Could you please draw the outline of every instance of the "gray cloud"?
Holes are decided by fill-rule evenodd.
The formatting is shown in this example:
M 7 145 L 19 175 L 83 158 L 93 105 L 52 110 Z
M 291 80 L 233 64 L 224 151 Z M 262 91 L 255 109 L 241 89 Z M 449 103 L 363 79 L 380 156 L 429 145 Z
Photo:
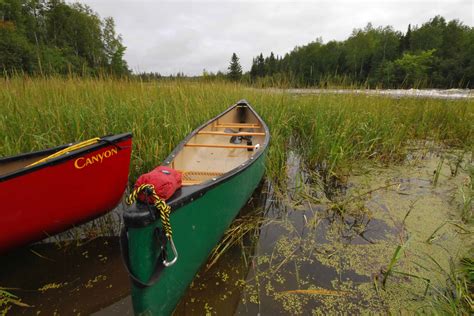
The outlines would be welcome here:
M 362 28 L 370 21 L 374 26 L 391 25 L 397 30 L 405 31 L 408 24 L 420 25 L 438 14 L 448 19 L 459 19 L 467 25 L 473 26 L 473 0 L 449 0 L 357 1 L 282 1 L 272 0 L 236 1 L 227 0 L 213 1 L 170 1 L 80 0 L 93 8 L 102 17 L 111 16 L 115 18 L 117 31 L 122 34 L 127 49 L 125 57 L 130 67 L 136 71 L 154 71 L 164 74 L 183 72 L 190 75 L 201 74 L 204 68 L 209 71 L 226 71 L 232 53 L 236 52 L 245 71 L 250 68 L 252 58 L 261 52 L 267 56 L 272 50 L 275 54 L 284 55 L 298 45 L 304 45 L 322 36 L 324 42 L 331 40 L 343 40 L 349 36 L 354 28 Z

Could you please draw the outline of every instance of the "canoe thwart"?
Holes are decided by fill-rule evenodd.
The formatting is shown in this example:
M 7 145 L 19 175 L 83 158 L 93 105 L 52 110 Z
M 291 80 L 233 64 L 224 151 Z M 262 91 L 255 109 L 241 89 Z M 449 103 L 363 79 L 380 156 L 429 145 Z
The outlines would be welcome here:
M 243 132 L 231 133 L 227 132 L 211 131 L 199 131 L 198 134 L 209 135 L 213 135 L 232 136 L 265 136 L 265 133 L 261 132 Z
M 258 146 L 256 145 L 229 145 L 209 144 L 204 144 L 192 143 L 188 143 L 183 146 L 190 147 L 200 147 L 219 148 L 238 149 L 254 149 Z
M 263 127 L 259 124 L 247 123 L 216 123 L 214 126 L 214 127 L 219 128 L 259 128 Z

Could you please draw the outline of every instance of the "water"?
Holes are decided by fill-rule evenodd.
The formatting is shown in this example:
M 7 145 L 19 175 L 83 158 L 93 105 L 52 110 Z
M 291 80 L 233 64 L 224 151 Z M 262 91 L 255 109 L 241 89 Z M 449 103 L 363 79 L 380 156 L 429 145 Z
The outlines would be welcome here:
M 65 315 L 87 315 L 100 310 L 121 301 L 129 295 L 129 284 L 127 275 L 123 269 L 117 237 L 98 237 L 80 246 L 71 245 L 60 249 L 53 243 L 43 243 L 19 249 L 3 256 L 0 264 L 1 270 L 0 284 L 4 287 L 15 289 L 11 291 L 31 307 L 13 307 L 10 314 L 27 315 L 52 315 L 56 314 Z M 124 307 L 121 311 L 122 316 L 128 313 L 122 313 L 128 309 Z M 133 314 L 128 304 L 129 315 Z
M 302 162 L 295 153 L 289 153 L 288 170 L 289 187 L 287 196 L 276 199 L 269 185 L 264 189 L 258 209 L 264 208 L 248 221 L 260 223 L 245 244 L 224 255 L 216 266 L 201 271 L 176 310 L 177 315 L 212 313 L 241 315 L 254 314 L 310 314 L 411 312 L 427 304 L 424 293 L 428 279 L 434 289 L 444 288 L 446 276 L 441 269 L 449 270 L 449 259 L 466 253 L 473 242 L 456 224 L 461 226 L 457 195 L 467 174 L 452 175 L 454 164 L 461 153 L 443 153 L 445 161 L 436 187 L 433 183 L 433 173 L 440 161 L 439 151 L 430 152 L 413 153 L 405 165 L 388 168 L 375 168 L 350 177 L 343 197 L 339 197 L 338 204 L 350 201 L 342 211 L 335 211 L 334 203 L 317 204 L 298 198 L 310 192 L 316 196 L 327 195 L 322 188 L 314 188 L 306 170 L 297 167 Z M 397 246 L 409 243 L 396 266 L 398 272 L 411 273 L 412 277 L 395 273 L 387 279 L 386 288 L 382 289 L 381 281 Z M 465 156 L 463 168 L 473 163 Z M 439 263 L 442 269 L 432 262 L 428 255 Z M 433 242 L 425 242 L 435 232 Z M 264 220 L 256 221 L 259 216 Z
M 328 188 L 312 178 L 312 173 L 304 167 L 297 153 L 288 153 L 288 188 L 285 194 L 277 194 L 270 183 L 263 182 L 233 225 L 239 225 L 247 231 L 230 250 L 219 254 L 217 262 L 211 259 L 203 267 L 177 307 L 174 315 L 214 314 L 221 315 L 273 314 L 384 313 L 402 310 L 408 312 L 427 304 L 423 295 L 426 285 L 422 278 L 430 279 L 433 287 L 442 287 L 446 278 L 441 270 L 427 259 L 427 253 L 444 268 L 449 269 L 449 257 L 456 258 L 465 253 L 473 243 L 471 235 L 463 233 L 459 210 L 460 191 L 466 180 L 465 168 L 473 162 L 466 155 L 457 175 L 453 175 L 454 162 L 462 153 L 437 150 L 429 152 L 412 152 L 404 165 L 387 168 L 368 168 L 352 175 L 344 185 L 345 189 L 328 192 Z M 132 315 L 129 280 L 122 264 L 116 232 L 117 224 L 112 219 L 102 220 L 102 225 L 88 224 L 85 234 L 70 233 L 64 235 L 88 237 L 79 246 L 65 238 L 57 238 L 17 250 L 1 257 L 0 268 L 0 286 L 8 288 L 30 307 L 13 306 L 8 314 L 45 315 L 61 314 Z M 416 278 L 394 274 L 388 278 L 386 288 L 382 289 L 381 281 L 397 245 L 408 244 L 395 269 L 420 277 Z M 437 185 L 433 184 L 433 171 L 439 167 L 441 153 L 444 161 Z M 91 233 L 90 227 L 100 227 L 106 232 L 105 236 Z
M 474 98 L 474 92 L 470 89 L 397 89 L 381 89 L 377 90 L 373 89 L 289 89 L 285 90 L 276 90 L 279 91 L 283 91 L 294 94 L 356 94 L 378 96 L 387 96 L 396 98 L 409 97 L 425 98 L 446 99 L 470 99 Z

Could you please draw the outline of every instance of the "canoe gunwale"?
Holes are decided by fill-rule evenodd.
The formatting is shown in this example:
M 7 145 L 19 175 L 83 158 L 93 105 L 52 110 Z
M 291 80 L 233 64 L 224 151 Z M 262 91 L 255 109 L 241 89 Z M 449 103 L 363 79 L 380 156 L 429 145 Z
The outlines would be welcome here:
M 269 129 L 265 122 L 247 101 L 243 99 L 231 106 L 226 110 L 195 129 L 182 140 L 168 156 L 161 165 L 168 166 L 173 160 L 177 153 L 185 147 L 185 144 L 201 130 L 234 109 L 239 106 L 246 106 L 256 117 L 260 121 L 261 125 L 265 132 L 265 138 L 259 149 L 253 156 L 237 167 L 227 172 L 213 180 L 206 181 L 201 184 L 183 187 L 175 193 L 167 203 L 171 208 L 171 212 L 174 213 L 187 204 L 203 196 L 209 191 L 217 186 L 226 182 L 239 175 L 258 160 L 267 150 L 270 140 L 270 136 Z M 156 222 L 157 219 L 145 203 L 137 202 L 133 206 L 124 212 L 123 217 L 125 226 L 136 228 L 145 227 Z
M 19 169 L 15 171 L 0 175 L 0 182 L 7 181 L 13 178 L 19 177 L 46 167 L 58 164 L 83 155 L 92 152 L 99 150 L 101 148 L 110 146 L 127 139 L 132 138 L 132 133 L 128 133 L 116 134 L 112 134 L 101 137 L 98 143 L 76 150 L 69 154 L 58 157 L 33 166 Z M 75 144 L 76 143 L 70 143 L 55 147 L 33 152 L 25 153 L 13 156 L 4 157 L 0 157 L 0 164 L 47 155 L 51 154 Z
M 172 209 L 172 210 L 176 210 L 195 199 L 204 195 L 204 193 L 216 186 L 228 180 L 243 171 L 255 162 L 266 150 L 270 140 L 269 128 L 263 120 L 253 108 L 246 99 L 242 99 L 226 110 L 195 129 L 181 142 L 177 146 L 164 161 L 163 166 L 168 166 L 176 156 L 178 152 L 182 150 L 185 146 L 185 144 L 201 130 L 234 109 L 239 106 L 247 106 L 253 114 L 257 117 L 265 131 L 265 138 L 264 142 L 259 149 L 252 157 L 237 167 L 225 173 L 214 181 L 213 180 L 209 180 L 198 185 L 187 187 L 190 192 L 186 192 L 180 196 L 174 196 L 168 202 Z

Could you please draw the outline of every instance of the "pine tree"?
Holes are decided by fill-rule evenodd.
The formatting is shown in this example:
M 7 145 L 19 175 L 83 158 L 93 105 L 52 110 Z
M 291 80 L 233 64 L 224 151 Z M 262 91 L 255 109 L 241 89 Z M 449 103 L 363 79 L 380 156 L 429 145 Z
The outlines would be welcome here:
M 270 56 L 265 59 L 266 75 L 271 76 L 276 72 L 276 60 L 273 52 L 271 52 Z
M 266 73 L 265 72 L 265 62 L 262 52 L 257 58 L 257 76 L 260 77 L 264 77 Z
M 252 65 L 250 71 L 250 76 L 253 82 L 257 76 L 257 62 L 256 58 L 253 58 L 252 63 Z
M 228 68 L 229 71 L 227 75 L 230 80 L 234 81 L 238 81 L 241 79 L 242 75 L 242 68 L 240 64 L 239 59 L 236 54 L 234 52 L 231 58 L 230 64 Z
M 406 34 L 404 36 L 402 35 L 400 42 L 400 52 L 402 53 L 411 49 L 410 40 L 411 42 L 411 24 L 409 24 L 408 27 Z

